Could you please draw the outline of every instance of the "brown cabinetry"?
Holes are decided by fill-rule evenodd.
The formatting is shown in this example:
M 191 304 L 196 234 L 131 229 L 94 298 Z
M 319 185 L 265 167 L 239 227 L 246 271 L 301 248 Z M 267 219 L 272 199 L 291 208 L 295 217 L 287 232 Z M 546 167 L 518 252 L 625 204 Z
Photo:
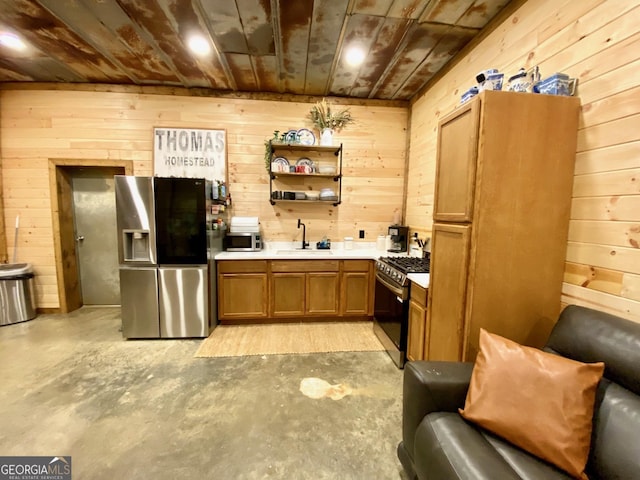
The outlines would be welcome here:
M 270 282 L 272 297 L 270 315 L 274 317 L 300 316 L 305 314 L 305 307 L 306 273 L 293 272 L 295 273 L 272 273 L 270 277 Z
M 334 260 L 272 260 L 271 265 L 271 275 L 270 279 L 271 291 L 271 308 L 270 313 L 273 318 L 310 315 L 323 316 L 334 316 L 338 314 L 339 276 L 339 260 Z
M 427 358 L 433 360 L 474 360 L 477 353 L 479 332 L 482 328 L 524 344 L 540 346 L 548 334 L 559 312 L 565 257 L 576 145 L 579 102 L 578 98 L 508 92 L 485 91 L 442 119 L 439 125 L 429 296 L 428 307 Z
M 366 260 L 343 260 L 343 266 L 341 292 L 341 315 L 346 316 L 368 316 L 373 314 L 373 262 Z
M 312 272 L 307 274 L 307 305 L 306 314 L 313 315 L 334 316 L 338 314 L 339 288 L 339 276 L 338 272 Z
M 218 262 L 218 314 L 221 321 L 246 318 L 267 318 L 267 301 L 267 261 L 243 261 L 232 261 Z
M 426 323 L 427 290 L 419 285 L 412 283 L 409 307 L 409 315 L 407 357 L 408 361 L 413 361 L 422 360 L 428 356 L 424 346 L 429 344 L 425 336 L 428 331 Z
M 218 314 L 222 323 L 240 323 L 295 320 L 300 321 L 324 318 L 358 317 L 362 318 L 371 317 L 373 310 L 373 261 L 369 260 L 228 260 L 218 261 Z
M 466 225 L 434 224 L 432 232 L 432 246 L 431 261 L 430 290 L 435 292 L 432 296 L 429 303 L 429 312 L 434 321 L 430 326 L 429 358 L 434 360 L 457 359 L 462 359 L 462 339 L 464 335 L 465 307 L 469 269 L 469 244 L 471 227 Z M 438 242 L 438 255 L 434 254 L 433 243 Z M 438 274 L 433 275 L 437 268 Z

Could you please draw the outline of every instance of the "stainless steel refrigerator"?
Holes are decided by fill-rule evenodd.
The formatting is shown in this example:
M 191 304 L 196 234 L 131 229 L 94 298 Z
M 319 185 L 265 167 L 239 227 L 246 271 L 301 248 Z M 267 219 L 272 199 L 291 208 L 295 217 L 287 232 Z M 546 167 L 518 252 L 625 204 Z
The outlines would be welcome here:
M 122 320 L 122 330 L 124 338 L 171 338 L 206 337 L 210 333 L 207 252 L 205 179 L 115 176 L 118 243 Z

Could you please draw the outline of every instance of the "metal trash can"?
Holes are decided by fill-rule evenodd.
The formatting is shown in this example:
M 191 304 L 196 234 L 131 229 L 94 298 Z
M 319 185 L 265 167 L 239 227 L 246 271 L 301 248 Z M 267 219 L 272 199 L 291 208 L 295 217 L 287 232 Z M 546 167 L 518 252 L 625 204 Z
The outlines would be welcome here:
M 36 317 L 34 287 L 34 275 L 31 265 L 27 263 L 19 263 L 14 264 L 0 264 L 0 326 L 31 320 Z

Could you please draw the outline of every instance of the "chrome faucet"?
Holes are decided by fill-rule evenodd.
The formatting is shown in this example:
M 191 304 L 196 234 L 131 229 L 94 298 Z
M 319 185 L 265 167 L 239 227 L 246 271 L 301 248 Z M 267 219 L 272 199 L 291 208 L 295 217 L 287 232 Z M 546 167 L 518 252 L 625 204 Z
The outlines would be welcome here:
M 306 235 L 306 227 L 304 223 L 303 224 L 299 218 L 297 228 L 299 229 L 302 225 L 303 229 L 303 234 L 302 245 L 302 249 L 307 249 L 305 248 L 309 246 L 309 244 L 310 243 L 305 241 Z

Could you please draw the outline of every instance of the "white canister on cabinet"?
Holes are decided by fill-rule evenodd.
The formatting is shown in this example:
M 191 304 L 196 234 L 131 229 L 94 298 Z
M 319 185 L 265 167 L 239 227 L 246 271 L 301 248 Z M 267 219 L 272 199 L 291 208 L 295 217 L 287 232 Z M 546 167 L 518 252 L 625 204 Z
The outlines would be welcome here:
M 353 248 L 353 237 L 344 237 L 344 249 L 347 250 L 352 250 Z

